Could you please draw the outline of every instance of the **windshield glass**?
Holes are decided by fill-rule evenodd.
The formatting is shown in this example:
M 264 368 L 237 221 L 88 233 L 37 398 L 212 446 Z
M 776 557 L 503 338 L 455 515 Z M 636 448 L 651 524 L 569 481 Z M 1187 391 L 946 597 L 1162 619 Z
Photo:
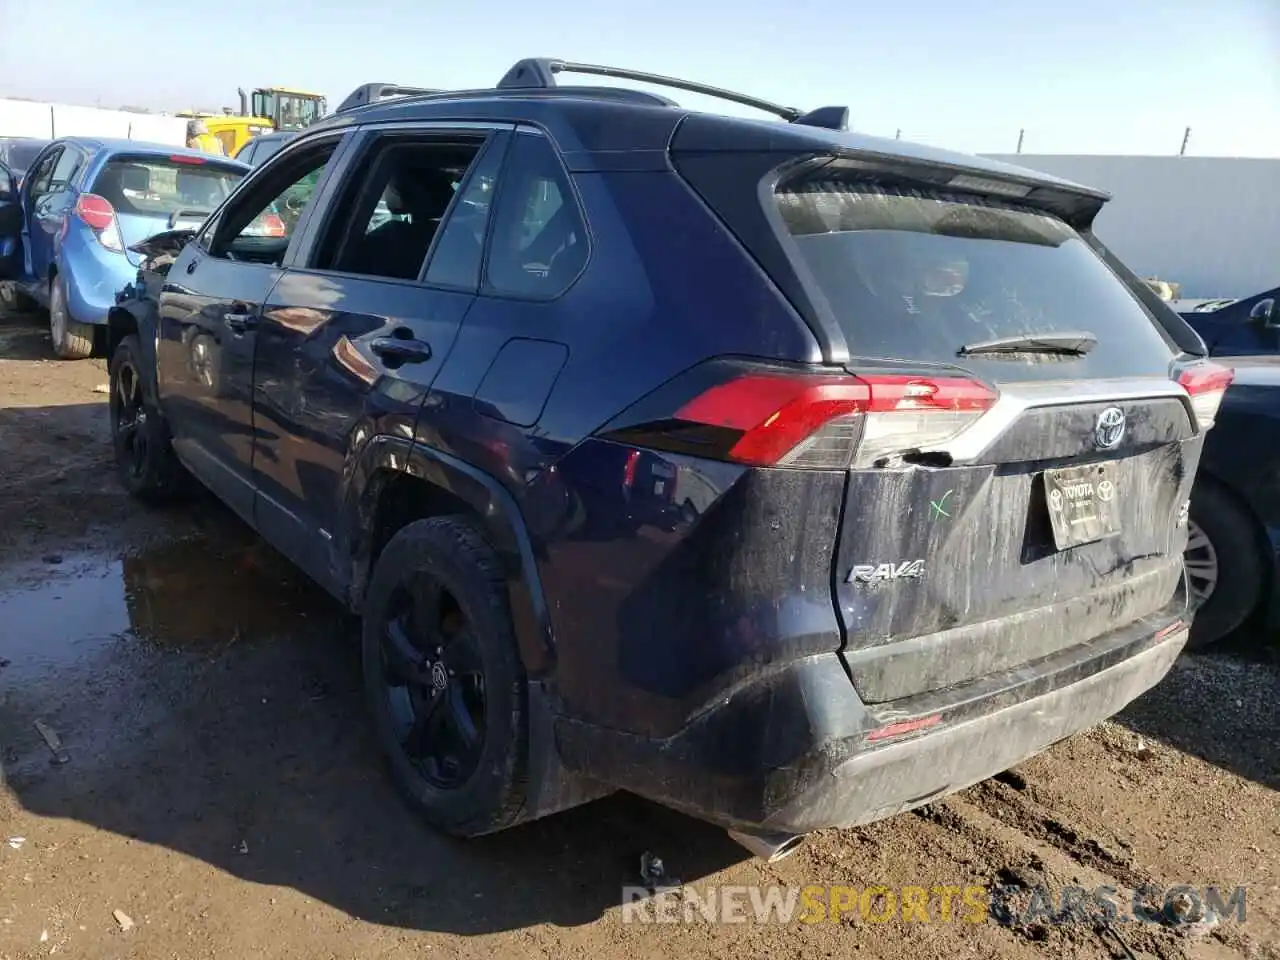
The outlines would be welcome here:
M 318 101 L 312 98 L 285 94 L 280 94 L 280 129 L 295 129 L 307 126 L 319 119 L 320 110 Z
M 200 161 L 180 161 L 159 157 L 116 157 L 107 163 L 94 182 L 92 192 L 107 199 L 121 216 L 167 217 L 178 211 L 210 213 L 228 196 L 243 176 L 243 172 Z
M 1079 234 L 1061 220 L 1031 208 L 977 197 L 908 187 L 887 187 L 833 179 L 807 183 L 777 194 L 776 203 L 796 248 L 857 356 L 955 364 L 964 346 L 1019 335 L 1085 331 L 1097 337 L 1098 345 L 1082 357 L 1016 355 L 983 362 L 965 358 L 965 366 L 984 365 L 998 377 L 1165 375 L 1173 351 L 1143 307 Z

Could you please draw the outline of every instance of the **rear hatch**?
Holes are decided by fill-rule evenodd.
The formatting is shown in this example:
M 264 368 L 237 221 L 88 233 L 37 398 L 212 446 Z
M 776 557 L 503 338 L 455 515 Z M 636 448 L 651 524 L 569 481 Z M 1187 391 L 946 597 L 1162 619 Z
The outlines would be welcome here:
M 787 181 L 763 198 L 769 219 L 812 307 L 847 346 L 846 371 L 864 382 L 867 398 L 855 415 L 834 419 L 808 440 L 810 450 L 847 448 L 849 469 L 833 579 L 847 666 L 860 697 L 875 704 L 948 688 L 1034 662 L 1150 617 L 1166 619 L 1180 599 L 1186 508 L 1201 442 L 1226 381 L 1181 353 L 1171 335 L 1100 255 L 1096 244 L 1053 214 L 1025 202 L 1030 189 L 989 180 L 961 190 L 834 162 Z
M 136 266 L 141 262 L 141 255 L 131 248 L 153 235 L 169 229 L 198 227 L 230 193 L 247 172 L 243 166 L 181 154 L 170 155 L 114 155 L 103 167 L 93 182 L 91 193 L 105 201 L 114 213 L 122 243 L 130 262 Z

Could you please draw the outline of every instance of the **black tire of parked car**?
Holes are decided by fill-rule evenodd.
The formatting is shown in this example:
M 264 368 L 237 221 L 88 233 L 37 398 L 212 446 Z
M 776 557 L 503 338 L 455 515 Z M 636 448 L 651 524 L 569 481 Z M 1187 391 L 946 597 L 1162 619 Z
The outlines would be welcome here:
M 1191 500 L 1190 521 L 1207 536 L 1217 558 L 1218 570 L 1216 585 L 1204 604 L 1196 610 L 1188 647 L 1201 648 L 1223 639 L 1243 625 L 1256 610 L 1264 592 L 1264 564 L 1256 527 L 1247 513 L 1229 493 L 1211 480 L 1202 478 L 1197 483 Z
M 172 449 L 169 431 L 156 402 L 153 385 L 143 372 L 141 345 L 135 334 L 123 338 L 111 356 L 109 368 L 109 408 L 114 455 L 121 481 L 131 495 L 153 503 L 170 500 L 186 491 L 186 474 Z
M 92 356 L 94 344 L 94 329 L 92 325 L 80 323 L 72 319 L 68 310 L 65 283 L 61 276 L 54 276 L 50 286 L 50 333 L 54 352 L 60 359 L 84 359 Z
M 438 517 L 409 523 L 392 536 L 375 563 L 363 606 L 362 655 L 365 688 L 379 742 L 398 788 L 417 812 L 436 828 L 457 836 L 476 836 L 515 824 L 524 804 L 528 755 L 526 676 L 519 657 L 502 563 L 475 524 L 463 517 Z M 442 786 L 429 777 L 422 760 L 415 762 L 404 743 L 412 737 L 393 708 L 393 697 L 401 697 L 408 685 L 392 681 L 386 659 L 387 633 L 407 595 L 416 604 L 422 590 L 447 592 L 452 617 L 462 617 L 451 633 L 440 627 L 445 646 L 437 664 L 476 663 L 483 693 L 479 755 L 469 775 L 455 785 Z M 419 629 L 416 644 L 430 648 L 436 639 L 424 640 Z M 432 604 L 438 626 L 443 603 Z M 461 653 L 452 644 L 467 643 Z M 413 716 L 415 726 L 423 717 Z

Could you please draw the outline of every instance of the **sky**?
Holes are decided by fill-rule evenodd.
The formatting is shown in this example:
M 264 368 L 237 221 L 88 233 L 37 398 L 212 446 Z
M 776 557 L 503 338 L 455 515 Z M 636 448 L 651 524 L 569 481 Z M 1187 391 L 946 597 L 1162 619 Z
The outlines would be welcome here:
M 610 64 L 702 81 L 806 109 L 828 104 L 848 105 L 854 130 L 972 152 L 1013 152 L 1024 129 L 1024 153 L 1177 153 L 1186 127 L 1191 127 L 1188 155 L 1280 157 L 1280 0 L 876 0 L 649 0 L 636 4 L 563 0 L 466 0 L 448 5 L 428 0 L 223 0 L 181 3 L 127 0 L 0 0 L 0 94 L 108 107 L 130 104 L 170 110 L 235 106 L 237 87 L 288 86 L 324 93 L 333 107 L 356 86 L 373 81 L 446 89 L 492 86 L 515 61 L 532 55 Z M 747 114 L 751 111 L 681 93 L 668 94 L 689 107 Z

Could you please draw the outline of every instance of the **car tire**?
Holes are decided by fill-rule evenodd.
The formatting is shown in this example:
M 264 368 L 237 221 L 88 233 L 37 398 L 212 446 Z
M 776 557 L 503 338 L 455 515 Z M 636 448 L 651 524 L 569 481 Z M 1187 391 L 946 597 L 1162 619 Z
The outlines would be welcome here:
M 145 375 L 140 342 L 135 334 L 123 338 L 112 355 L 109 367 L 109 406 L 113 449 L 119 475 L 127 491 L 134 497 L 151 502 L 161 502 L 174 499 L 187 490 L 186 473 L 173 451 L 169 431 L 156 402 L 150 378 Z
M 464 517 L 438 517 L 409 523 L 392 537 L 375 563 L 362 612 L 362 659 L 365 689 L 380 746 L 388 761 L 394 782 L 413 808 L 435 827 L 456 836 L 477 836 L 515 824 L 524 805 L 528 747 L 526 674 L 520 661 L 501 562 L 478 528 Z
M 1188 546 L 1185 556 L 1188 581 L 1196 607 L 1188 647 L 1201 648 L 1221 640 L 1239 628 L 1255 612 L 1263 595 L 1265 566 L 1255 524 L 1230 493 L 1215 483 L 1202 481 L 1196 484 L 1190 505 Z
M 92 355 L 94 342 L 92 325 L 80 323 L 72 319 L 68 310 L 65 284 L 61 276 L 56 276 L 51 280 L 49 313 L 52 344 L 55 355 L 62 359 L 85 359 Z

